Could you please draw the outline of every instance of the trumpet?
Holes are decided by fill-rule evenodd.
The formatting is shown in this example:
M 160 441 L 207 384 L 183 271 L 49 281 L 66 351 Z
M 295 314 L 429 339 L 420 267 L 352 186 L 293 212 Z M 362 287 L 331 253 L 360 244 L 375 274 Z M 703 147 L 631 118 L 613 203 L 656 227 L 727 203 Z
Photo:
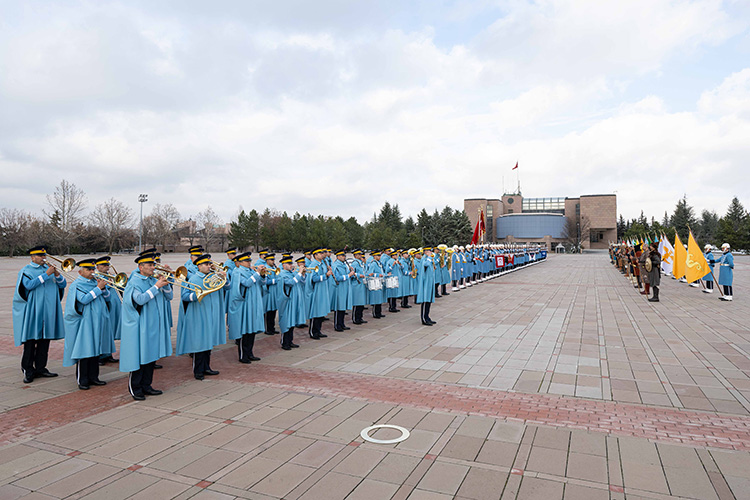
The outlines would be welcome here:
M 113 275 L 96 271 L 94 271 L 94 277 L 99 280 L 105 281 L 109 285 L 113 287 L 122 292 L 127 284 L 128 280 L 128 276 L 124 273 L 120 273 Z
M 302 270 L 299 272 L 305 273 L 310 272 L 317 273 L 319 268 L 319 266 L 315 266 L 314 268 L 308 268 L 306 267 Z

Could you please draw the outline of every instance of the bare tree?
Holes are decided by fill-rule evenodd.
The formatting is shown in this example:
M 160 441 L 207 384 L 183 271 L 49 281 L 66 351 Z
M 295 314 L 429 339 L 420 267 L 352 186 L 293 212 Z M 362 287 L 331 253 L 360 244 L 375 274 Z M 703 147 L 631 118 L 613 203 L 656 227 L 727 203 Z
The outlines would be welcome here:
M 32 228 L 35 218 L 30 214 L 24 211 L 16 209 L 0 208 L 0 240 L 3 252 L 7 252 L 11 258 L 16 251 L 20 251 L 25 247 L 31 246 Z
M 218 230 L 222 225 L 221 221 L 217 215 L 209 205 L 205 210 L 197 214 L 196 218 L 197 225 L 197 229 L 200 234 L 204 247 L 208 252 L 210 244 L 219 239 Z
M 108 252 L 112 253 L 113 248 L 125 237 L 129 234 L 133 220 L 133 210 L 122 202 L 113 198 L 97 206 L 91 216 L 92 223 L 100 229 L 108 247 Z
M 575 252 L 580 252 L 582 249 L 582 242 L 588 240 L 590 236 L 590 221 L 587 216 L 583 216 L 578 219 L 571 217 L 566 217 L 565 225 L 563 229 L 563 237 L 570 246 L 572 246 Z
M 152 238 L 153 243 L 161 245 L 165 247 L 169 244 L 174 244 L 177 238 L 176 229 L 177 225 L 180 221 L 180 215 L 176 208 L 171 203 L 166 205 L 156 204 L 149 215 L 149 233 Z M 144 218 L 144 234 L 146 231 L 146 221 Z
M 86 197 L 83 190 L 63 179 L 52 195 L 47 195 L 48 211 L 44 212 L 50 222 L 50 232 L 60 250 L 69 253 L 70 247 L 76 240 L 76 233 L 74 229 L 81 219 L 82 214 L 86 208 Z

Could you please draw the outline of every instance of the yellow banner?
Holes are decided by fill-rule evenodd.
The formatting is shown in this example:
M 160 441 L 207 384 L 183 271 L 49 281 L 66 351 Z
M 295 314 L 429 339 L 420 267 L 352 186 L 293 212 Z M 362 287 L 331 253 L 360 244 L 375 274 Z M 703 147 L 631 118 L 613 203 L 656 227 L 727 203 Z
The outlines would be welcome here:
M 692 282 L 700 279 L 709 274 L 710 268 L 699 246 L 693 236 L 692 232 L 690 232 L 689 236 L 686 261 L 686 268 L 685 270 L 687 282 Z
M 687 252 L 677 233 L 675 233 L 674 255 L 673 272 L 674 277 L 678 279 L 685 276 L 685 272 L 687 256 Z

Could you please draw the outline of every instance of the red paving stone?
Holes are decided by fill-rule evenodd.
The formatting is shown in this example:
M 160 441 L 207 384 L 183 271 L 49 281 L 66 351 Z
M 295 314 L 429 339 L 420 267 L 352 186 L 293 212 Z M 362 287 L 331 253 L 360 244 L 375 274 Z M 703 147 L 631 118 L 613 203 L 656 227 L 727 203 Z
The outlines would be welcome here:
M 548 395 L 515 393 L 489 389 L 465 387 L 426 381 L 415 381 L 337 372 L 319 371 L 262 364 L 260 369 L 238 369 L 233 349 L 216 351 L 212 362 L 222 373 L 221 380 L 250 383 L 292 391 L 378 402 L 524 421 L 528 423 L 580 429 L 663 441 L 750 451 L 750 417 Z M 126 387 L 126 378 L 110 382 L 107 386 L 84 392 L 76 391 L 6 412 L 0 424 L 0 444 L 27 438 L 130 402 Z M 165 368 L 156 373 L 154 386 L 164 390 L 192 380 L 188 357 L 171 357 L 161 361 Z

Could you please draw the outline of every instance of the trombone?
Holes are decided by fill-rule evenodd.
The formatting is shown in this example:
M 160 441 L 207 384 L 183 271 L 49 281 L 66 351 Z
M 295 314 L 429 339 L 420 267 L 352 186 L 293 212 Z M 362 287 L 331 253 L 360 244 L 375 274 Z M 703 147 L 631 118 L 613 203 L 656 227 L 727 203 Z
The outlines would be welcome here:
M 120 292 L 123 292 L 127 284 L 128 280 L 128 276 L 124 273 L 120 273 L 113 275 L 105 273 L 102 273 L 98 271 L 94 271 L 94 278 L 107 282 L 106 283 L 116 289 Z
M 67 280 L 72 281 L 76 279 L 75 277 L 70 275 L 70 274 L 74 269 L 76 265 L 76 261 L 72 258 L 61 259 L 57 257 L 47 254 L 45 258 L 50 258 L 57 262 L 61 264 L 61 269 L 62 273 Z
M 195 293 L 199 303 L 206 296 L 223 288 L 226 282 L 226 278 L 214 272 L 206 275 L 203 280 L 202 286 L 187 280 L 188 271 L 185 266 L 178 267 L 174 272 L 160 265 L 157 265 L 155 271 L 158 276 L 162 276 L 170 280 L 170 284 Z

